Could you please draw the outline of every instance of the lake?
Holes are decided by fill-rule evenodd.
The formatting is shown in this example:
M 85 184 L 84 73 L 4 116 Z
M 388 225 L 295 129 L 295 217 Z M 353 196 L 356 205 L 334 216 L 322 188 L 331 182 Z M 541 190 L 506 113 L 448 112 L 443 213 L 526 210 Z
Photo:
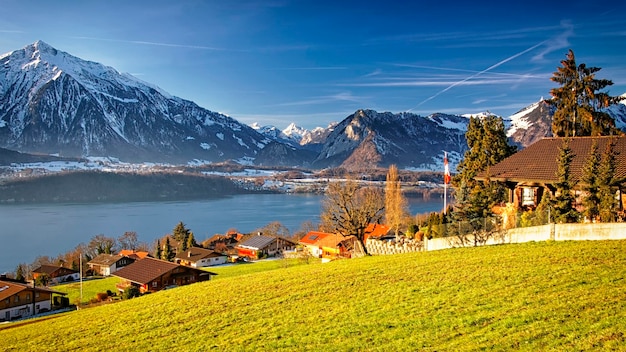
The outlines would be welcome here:
M 140 241 L 152 244 L 158 238 L 171 232 L 178 222 L 182 221 L 194 234 L 195 239 L 200 242 L 218 233 L 224 233 L 230 229 L 236 229 L 240 232 L 246 233 L 262 227 L 271 222 L 279 221 L 294 234 L 306 220 L 318 223 L 323 195 L 303 194 L 248 194 L 214 200 L 101 204 L 0 205 L 0 273 L 13 272 L 19 263 L 31 263 L 39 254 L 54 257 L 75 248 L 79 243 L 88 243 L 93 236 L 100 234 L 110 237 L 117 238 L 127 231 L 135 231 Z M 412 197 L 408 198 L 410 211 L 415 214 L 441 210 L 443 206 L 441 198 L 427 200 Z

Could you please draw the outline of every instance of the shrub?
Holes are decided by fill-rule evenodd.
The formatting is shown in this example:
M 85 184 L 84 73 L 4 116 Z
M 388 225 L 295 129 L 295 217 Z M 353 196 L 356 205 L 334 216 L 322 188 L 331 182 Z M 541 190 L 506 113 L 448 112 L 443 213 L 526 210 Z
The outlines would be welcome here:
M 96 297 L 97 299 L 97 301 L 102 302 L 108 300 L 109 295 L 107 294 L 109 293 L 98 293 Z
M 123 293 L 122 296 L 123 299 L 129 299 L 140 296 L 140 292 L 138 288 L 134 286 L 130 286 L 126 288 Z

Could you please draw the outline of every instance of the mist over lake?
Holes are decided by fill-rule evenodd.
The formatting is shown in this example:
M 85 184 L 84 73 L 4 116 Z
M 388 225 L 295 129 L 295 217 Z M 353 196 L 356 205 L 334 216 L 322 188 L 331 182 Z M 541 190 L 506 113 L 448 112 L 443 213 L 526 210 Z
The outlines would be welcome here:
M 180 220 L 193 232 L 196 240 L 200 242 L 218 233 L 224 233 L 231 228 L 246 234 L 271 222 L 278 221 L 294 233 L 308 220 L 318 224 L 323 195 L 305 194 L 248 194 L 213 200 L 170 202 L 155 202 L 88 204 L 0 205 L 0 273 L 13 272 L 19 263 L 31 263 L 39 254 L 53 257 L 72 249 L 81 242 L 86 243 L 94 236 L 100 234 L 110 237 L 116 238 L 128 231 L 136 232 L 140 241 L 151 244 L 158 238 L 170 233 Z M 412 214 L 440 211 L 444 201 L 440 198 L 426 199 L 409 197 L 409 207 Z

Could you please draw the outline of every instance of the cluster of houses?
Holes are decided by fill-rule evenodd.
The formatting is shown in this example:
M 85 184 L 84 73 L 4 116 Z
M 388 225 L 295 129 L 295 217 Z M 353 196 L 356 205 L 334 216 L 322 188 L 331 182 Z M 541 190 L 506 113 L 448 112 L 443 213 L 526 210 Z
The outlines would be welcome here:
M 174 287 L 210 280 L 215 274 L 205 268 L 230 262 L 254 260 L 271 257 L 307 256 L 329 260 L 352 257 L 355 246 L 356 237 L 313 231 L 298 240 L 260 234 L 249 234 L 231 233 L 214 236 L 203 243 L 206 247 L 193 247 L 176 253 L 172 262 L 154 258 L 148 252 L 142 251 L 123 250 L 116 254 L 100 254 L 87 263 L 89 275 L 106 276 L 114 276 L 122 279 L 116 286 L 117 290 L 122 292 L 131 286 L 137 287 L 140 293 L 154 292 Z M 0 321 L 8 321 L 31 316 L 68 306 L 69 302 L 65 293 L 0 276 Z M 58 284 L 80 280 L 80 272 L 60 266 L 50 265 L 43 265 L 33 271 L 33 283 L 39 276 L 46 275 L 48 284 Z M 367 231 L 368 237 L 379 237 L 387 235 L 390 231 L 386 225 L 371 224 Z

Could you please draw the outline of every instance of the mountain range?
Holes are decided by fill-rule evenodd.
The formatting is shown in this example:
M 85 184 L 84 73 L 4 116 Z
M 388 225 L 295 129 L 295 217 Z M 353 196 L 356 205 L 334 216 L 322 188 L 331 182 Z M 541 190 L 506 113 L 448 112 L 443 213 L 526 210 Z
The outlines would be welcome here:
M 469 115 L 448 115 L 438 113 L 426 116 L 409 113 L 394 113 L 360 109 L 336 123 L 309 131 L 292 124 L 282 131 L 273 126 L 246 125 L 229 116 L 205 109 L 192 102 L 172 95 L 153 85 L 98 63 L 86 61 L 54 48 L 40 40 L 21 49 L 0 55 L 0 147 L 20 152 L 54 155 L 65 157 L 112 157 L 131 162 L 143 161 L 173 163 L 234 161 L 247 164 L 317 168 L 338 167 L 354 170 L 382 167 L 395 164 L 402 168 L 440 170 L 444 151 L 448 152 L 450 163 L 454 165 L 462 156 L 467 147 L 464 137 Z M 548 104 L 542 99 L 505 120 L 509 140 L 522 148 L 549 134 L 552 111 Z M 618 104 L 609 110 L 620 128 L 626 127 L 626 105 Z

